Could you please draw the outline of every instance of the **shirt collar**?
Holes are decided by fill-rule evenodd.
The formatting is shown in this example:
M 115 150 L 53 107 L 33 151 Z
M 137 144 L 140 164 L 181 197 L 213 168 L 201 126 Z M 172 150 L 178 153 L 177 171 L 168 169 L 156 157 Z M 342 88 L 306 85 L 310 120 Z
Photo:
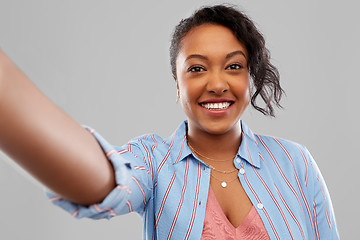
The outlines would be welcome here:
M 166 139 L 166 143 L 167 142 L 171 148 L 170 153 L 173 164 L 175 164 L 183 160 L 192 153 L 187 143 L 186 135 L 187 131 L 187 120 L 184 120 L 170 137 Z M 256 140 L 255 136 L 245 123 L 241 119 L 242 135 L 242 141 L 240 146 L 238 150 L 239 157 L 245 160 L 249 163 L 255 167 L 260 168 L 260 161 L 258 144 Z
M 170 137 L 166 139 L 166 141 L 169 145 L 171 147 L 170 154 L 170 158 L 173 162 L 173 164 L 175 164 L 181 161 L 187 157 L 188 155 L 192 154 L 192 152 L 189 147 L 187 143 L 186 135 L 187 131 L 187 120 L 184 120 Z
M 244 121 L 241 120 L 242 136 L 242 141 L 238 151 L 238 155 L 249 163 L 255 167 L 260 168 L 260 159 L 258 143 L 254 134 L 253 133 L 244 122 Z

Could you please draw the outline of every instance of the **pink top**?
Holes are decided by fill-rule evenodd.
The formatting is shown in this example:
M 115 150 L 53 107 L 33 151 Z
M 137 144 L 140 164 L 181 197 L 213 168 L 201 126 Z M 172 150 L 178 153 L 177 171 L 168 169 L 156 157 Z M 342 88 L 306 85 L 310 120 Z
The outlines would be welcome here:
M 270 239 L 265 228 L 261 219 L 254 206 L 251 209 L 249 213 L 240 225 L 236 228 L 231 224 L 225 215 L 221 208 L 211 187 L 209 189 L 209 194 L 207 202 L 204 225 L 201 240 L 215 240 L 219 239 L 230 240 L 234 240 L 243 239 L 248 240 L 252 239 L 261 240 L 268 240 Z

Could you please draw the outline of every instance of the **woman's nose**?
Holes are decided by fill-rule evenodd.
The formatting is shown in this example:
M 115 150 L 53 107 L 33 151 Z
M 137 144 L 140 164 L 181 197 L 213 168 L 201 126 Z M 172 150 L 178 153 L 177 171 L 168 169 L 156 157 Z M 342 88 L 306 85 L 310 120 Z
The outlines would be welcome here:
M 207 90 L 212 93 L 219 95 L 223 94 L 224 92 L 228 91 L 229 87 L 226 77 L 219 73 L 212 73 L 214 74 L 209 74 L 207 84 Z

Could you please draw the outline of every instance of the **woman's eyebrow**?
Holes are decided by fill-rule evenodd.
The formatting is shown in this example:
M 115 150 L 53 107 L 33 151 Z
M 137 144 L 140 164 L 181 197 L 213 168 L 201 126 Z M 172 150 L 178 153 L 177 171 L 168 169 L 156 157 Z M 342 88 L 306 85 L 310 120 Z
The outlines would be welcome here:
M 207 60 L 209 59 L 205 56 L 198 54 L 194 54 L 190 55 L 186 58 L 184 62 L 185 62 L 192 58 L 197 58 L 205 60 Z
M 225 58 L 227 59 L 232 57 L 236 55 L 241 55 L 245 57 L 246 59 L 246 56 L 244 52 L 240 50 L 238 50 L 227 54 Z M 184 62 L 188 61 L 190 59 L 195 58 L 204 59 L 202 60 L 207 60 L 209 59 L 205 56 L 198 54 L 192 54 L 190 55 L 186 58 Z
M 240 50 L 238 50 L 233 52 L 232 52 L 228 54 L 227 54 L 225 58 L 227 59 L 232 57 L 236 55 L 241 55 L 245 57 L 246 60 L 246 56 L 244 52 Z

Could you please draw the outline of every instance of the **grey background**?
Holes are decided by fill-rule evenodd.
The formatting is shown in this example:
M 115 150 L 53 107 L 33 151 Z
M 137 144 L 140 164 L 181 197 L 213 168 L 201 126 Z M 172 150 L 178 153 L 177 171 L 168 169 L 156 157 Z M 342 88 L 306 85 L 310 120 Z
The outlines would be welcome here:
M 219 3 L 218 1 L 129 1 L 125 2 L 112 0 L 98 1 L 0 0 L 0 47 L 7 53 L 47 96 L 79 122 L 94 127 L 114 145 L 122 145 L 135 136 L 148 132 L 155 132 L 164 137 L 168 136 L 185 117 L 180 106 L 175 103 L 176 91 L 171 75 L 168 60 L 168 46 L 171 32 L 180 19 L 187 16 L 195 9 L 204 4 Z M 343 239 L 354 239 L 358 234 L 359 197 L 357 169 L 359 165 L 359 101 L 357 97 L 359 82 L 360 31 L 358 25 L 360 19 L 358 1 L 309 1 L 253 0 L 249 1 L 228 1 L 238 4 L 256 23 L 265 36 L 275 64 L 280 70 L 282 84 L 288 96 L 283 99 L 284 110 L 277 111 L 277 119 L 270 119 L 249 108 L 243 118 L 253 131 L 293 140 L 307 146 L 316 160 L 325 178 L 332 198 L 340 233 Z M 51 205 L 44 196 L 43 187 L 2 154 L 0 162 L 0 239 L 140 239 L 142 234 L 142 222 L 136 214 L 117 217 L 109 221 L 76 220 L 60 209 Z

